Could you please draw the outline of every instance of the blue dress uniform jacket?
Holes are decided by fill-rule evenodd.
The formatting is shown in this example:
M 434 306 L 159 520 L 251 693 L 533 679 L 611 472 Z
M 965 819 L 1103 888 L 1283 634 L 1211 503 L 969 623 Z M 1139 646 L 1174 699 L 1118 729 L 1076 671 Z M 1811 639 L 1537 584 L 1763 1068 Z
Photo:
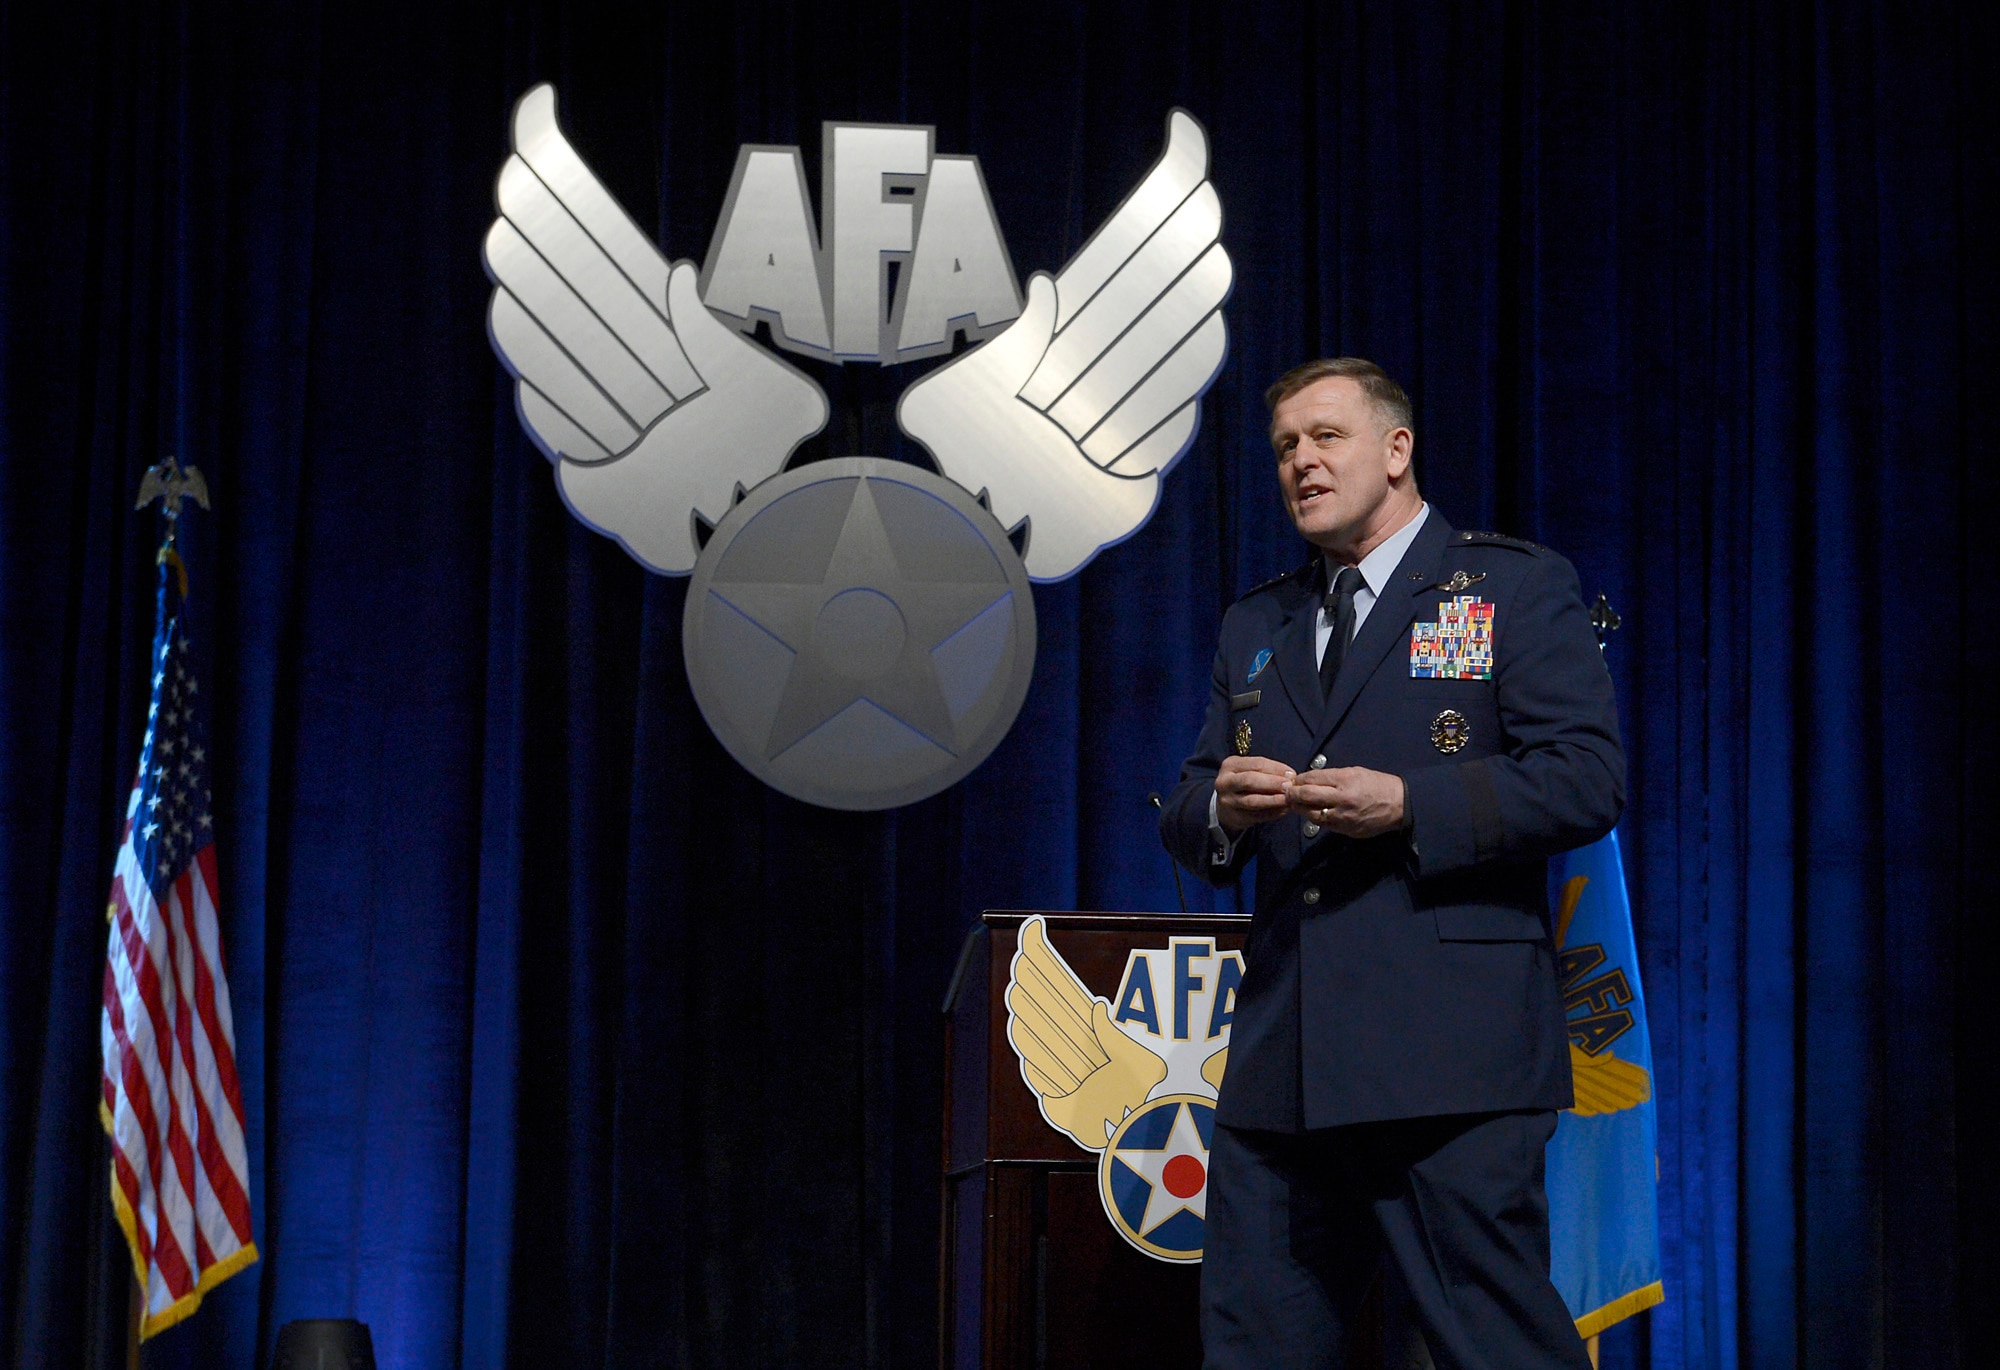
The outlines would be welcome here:
M 1546 857 L 1596 839 L 1613 827 L 1624 805 L 1624 766 L 1612 687 L 1569 562 L 1545 548 L 1496 534 L 1455 532 L 1434 509 L 1352 641 L 1330 698 L 1322 698 L 1313 632 L 1325 585 L 1316 563 L 1251 591 L 1225 614 L 1204 727 L 1162 814 L 1162 835 L 1174 857 L 1216 884 L 1227 884 L 1255 857 L 1256 903 L 1217 1120 L 1232 1127 L 1288 1132 L 1389 1119 L 1570 1106 L 1573 1096 L 1546 891 Z M 1248 725 L 1248 751 L 1296 769 L 1361 766 L 1405 778 L 1412 827 L 1364 841 L 1315 831 L 1293 814 L 1244 832 L 1227 866 L 1214 865 L 1208 825 L 1213 779 Z M 1491 678 L 1414 678 L 1412 625 L 1439 620 L 1441 605 L 1464 596 L 1493 606 Z

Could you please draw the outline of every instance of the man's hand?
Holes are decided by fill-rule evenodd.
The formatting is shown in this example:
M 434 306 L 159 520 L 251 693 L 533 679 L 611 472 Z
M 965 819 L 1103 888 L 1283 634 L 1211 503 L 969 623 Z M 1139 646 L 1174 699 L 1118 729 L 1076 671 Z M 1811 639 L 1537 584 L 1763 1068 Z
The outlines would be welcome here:
M 1223 760 L 1216 778 L 1217 820 L 1223 829 L 1233 835 L 1284 816 L 1291 808 L 1285 787 L 1297 774 L 1290 768 L 1272 759 L 1260 757 L 1229 756 Z
M 1327 830 L 1351 837 L 1368 838 L 1399 830 L 1405 817 L 1405 786 L 1400 776 L 1357 767 L 1308 771 L 1293 778 L 1282 786 L 1288 808 Z

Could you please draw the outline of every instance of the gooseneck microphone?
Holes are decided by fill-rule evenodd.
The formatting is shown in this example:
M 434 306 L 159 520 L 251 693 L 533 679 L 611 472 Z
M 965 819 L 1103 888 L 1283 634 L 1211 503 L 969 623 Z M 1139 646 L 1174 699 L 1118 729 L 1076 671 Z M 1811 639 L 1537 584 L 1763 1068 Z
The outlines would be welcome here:
M 1188 912 L 1182 880 L 1177 861 L 1169 853 L 1167 858 L 1173 875 L 1181 912 L 1184 916 Z M 1163 805 L 1159 792 L 1149 792 L 1146 798 L 1150 805 L 1163 813 Z

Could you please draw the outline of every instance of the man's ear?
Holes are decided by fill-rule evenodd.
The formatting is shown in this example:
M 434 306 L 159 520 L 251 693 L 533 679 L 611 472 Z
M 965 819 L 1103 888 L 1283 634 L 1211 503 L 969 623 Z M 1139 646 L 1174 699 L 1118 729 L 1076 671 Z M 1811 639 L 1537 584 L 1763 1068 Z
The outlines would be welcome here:
M 1408 427 L 1397 427 L 1384 436 L 1389 448 L 1387 464 L 1387 474 L 1391 480 L 1400 480 L 1410 469 L 1413 455 L 1414 435 Z

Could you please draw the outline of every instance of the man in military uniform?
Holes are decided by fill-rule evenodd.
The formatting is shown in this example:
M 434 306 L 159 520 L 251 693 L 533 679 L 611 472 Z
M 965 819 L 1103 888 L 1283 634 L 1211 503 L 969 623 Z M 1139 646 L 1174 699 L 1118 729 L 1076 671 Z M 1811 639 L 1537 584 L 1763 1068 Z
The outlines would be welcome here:
M 1162 816 L 1163 839 L 1178 860 L 1220 885 L 1256 858 L 1256 911 L 1213 1136 L 1202 1286 L 1204 1347 L 1208 1367 L 1342 1366 L 1356 1304 L 1383 1261 L 1391 1267 L 1442 1370 L 1589 1364 L 1566 1308 L 1550 1281 L 1544 1147 L 1573 1095 L 1546 893 L 1546 857 L 1603 836 L 1622 812 L 1625 773 L 1611 686 L 1570 564 L 1550 550 L 1506 536 L 1454 531 L 1417 491 L 1410 401 L 1375 364 L 1347 357 L 1310 363 L 1285 375 L 1267 392 L 1280 491 L 1296 527 L 1318 553 L 1306 567 L 1251 591 L 1224 616 L 1204 729 Z

